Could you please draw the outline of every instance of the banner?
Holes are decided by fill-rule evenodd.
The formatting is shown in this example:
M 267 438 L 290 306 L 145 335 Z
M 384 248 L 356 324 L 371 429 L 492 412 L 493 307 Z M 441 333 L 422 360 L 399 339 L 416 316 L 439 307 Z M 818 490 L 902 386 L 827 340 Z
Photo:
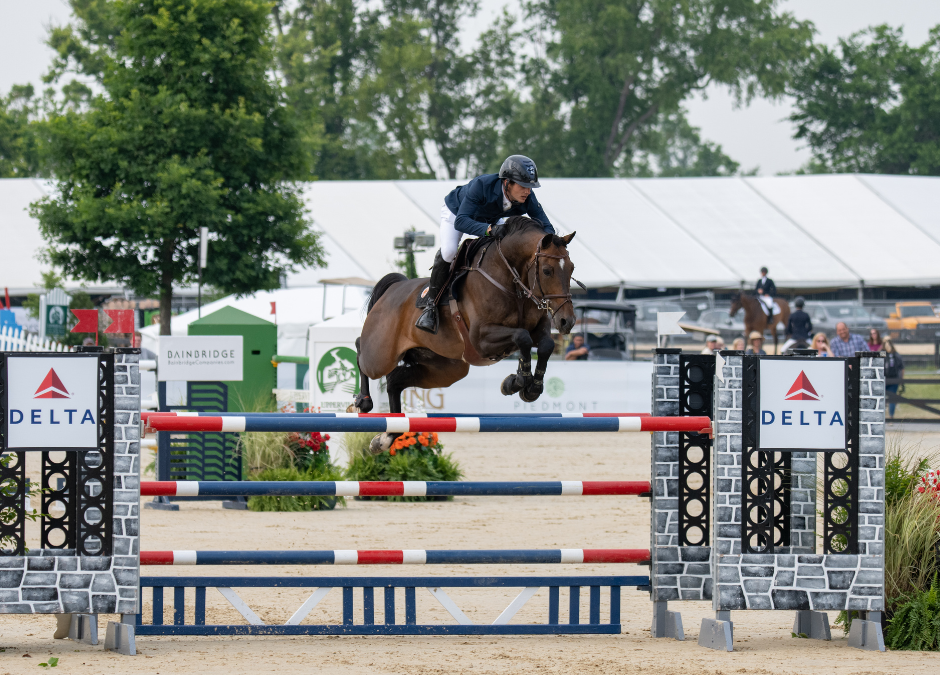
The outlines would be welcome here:
M 85 357 L 71 355 L 67 358 L 57 356 L 39 357 L 11 354 L 7 357 L 6 428 L 7 450 L 73 449 L 94 450 L 98 445 L 98 360 L 96 354 Z
M 243 381 L 243 336 L 160 336 L 158 358 L 158 381 Z
M 834 358 L 784 359 L 762 359 L 759 372 L 759 401 L 758 448 L 764 450 L 844 450 L 846 446 L 846 361 Z

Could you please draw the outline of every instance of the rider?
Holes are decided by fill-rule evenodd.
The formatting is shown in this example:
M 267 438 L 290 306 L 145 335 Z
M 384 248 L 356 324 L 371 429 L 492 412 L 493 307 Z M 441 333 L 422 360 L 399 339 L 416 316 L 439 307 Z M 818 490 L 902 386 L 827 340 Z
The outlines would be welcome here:
M 768 316 L 768 320 L 772 321 L 773 315 L 774 300 L 776 293 L 776 288 L 773 280 L 768 277 L 768 269 L 762 266 L 760 270 L 761 276 L 756 285 L 756 290 L 759 300 Z
M 498 174 L 487 174 L 479 176 L 465 185 L 457 187 L 446 196 L 441 212 L 441 247 L 435 258 L 428 287 L 423 294 L 424 310 L 414 326 L 431 333 L 437 333 L 439 323 L 437 306 L 434 302 L 442 286 L 446 283 L 450 266 L 456 255 L 462 235 L 467 234 L 479 237 L 492 235 L 493 226 L 510 216 L 527 215 L 539 222 L 546 233 L 555 233 L 554 229 L 532 190 L 540 187 L 536 165 L 530 158 L 520 155 L 512 155 L 504 161 Z

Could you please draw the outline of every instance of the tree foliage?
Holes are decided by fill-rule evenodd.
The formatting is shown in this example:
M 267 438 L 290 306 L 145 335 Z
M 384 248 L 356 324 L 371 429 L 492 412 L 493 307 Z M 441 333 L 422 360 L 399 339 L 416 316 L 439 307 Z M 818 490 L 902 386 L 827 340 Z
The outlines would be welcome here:
M 599 176 L 630 173 L 633 154 L 643 146 L 645 134 L 669 134 L 684 100 L 713 83 L 727 86 L 741 102 L 759 95 L 775 98 L 783 94 L 793 67 L 809 53 L 813 31 L 811 23 L 796 21 L 791 14 L 778 11 L 779 0 L 534 0 L 529 6 L 530 29 L 526 33 L 534 44 L 545 34 L 544 50 L 526 60 L 524 75 L 532 94 L 511 123 L 506 142 L 510 147 L 531 148 L 546 175 Z
M 903 42 L 901 30 L 882 25 L 839 40 L 837 48 L 820 46 L 794 79 L 790 90 L 795 99 L 796 112 L 789 118 L 797 124 L 796 138 L 807 141 L 814 158 L 807 169 L 812 172 L 860 172 L 898 174 L 940 175 L 940 27 L 932 29 L 928 42 L 917 48 Z
M 32 85 L 19 85 L 13 87 L 6 97 L 0 97 L 0 178 L 14 178 L 41 176 L 39 142 L 32 119 L 37 112 L 37 106 Z
M 308 231 L 298 190 L 290 181 L 309 173 L 309 147 L 271 74 L 274 65 L 269 27 L 269 4 L 256 0 L 75 0 L 76 23 L 53 32 L 51 43 L 58 49 L 57 78 L 72 70 L 97 78 L 103 93 L 89 99 L 86 110 L 67 110 L 53 114 L 42 128 L 50 143 L 49 163 L 57 179 L 57 194 L 32 206 L 48 244 L 47 259 L 71 278 L 124 283 L 140 295 L 160 294 L 162 332 L 168 335 L 173 284 L 192 283 L 197 272 L 199 226 L 208 226 L 212 233 L 205 282 L 232 294 L 279 287 L 281 274 L 297 265 L 323 264 L 317 234 Z

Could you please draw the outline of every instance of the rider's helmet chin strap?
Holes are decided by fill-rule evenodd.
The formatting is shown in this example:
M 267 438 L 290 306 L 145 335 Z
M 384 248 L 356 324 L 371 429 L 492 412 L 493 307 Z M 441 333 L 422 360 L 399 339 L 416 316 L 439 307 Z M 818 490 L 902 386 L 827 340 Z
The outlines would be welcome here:
M 503 179 L 502 187 L 504 195 L 507 197 L 511 204 L 517 205 L 525 203 L 523 202 L 519 202 L 514 200 L 512 193 L 508 189 L 507 184 L 509 181 L 509 179 Z

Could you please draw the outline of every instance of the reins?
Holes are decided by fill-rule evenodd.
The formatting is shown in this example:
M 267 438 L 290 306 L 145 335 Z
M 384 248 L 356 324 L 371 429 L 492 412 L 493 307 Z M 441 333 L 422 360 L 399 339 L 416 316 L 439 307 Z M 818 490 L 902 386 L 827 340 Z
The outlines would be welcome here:
M 531 271 L 535 265 L 535 283 L 526 284 L 518 272 L 509 262 L 501 250 L 501 243 L 498 238 L 495 243 L 500 258 L 513 277 L 513 284 L 519 287 L 515 294 L 481 268 L 484 257 L 489 245 L 483 247 L 475 267 L 471 261 L 471 266 L 462 268 L 469 272 L 478 272 L 486 279 L 501 291 L 511 297 L 515 297 L 518 303 L 519 319 L 521 324 L 524 311 L 522 302 L 526 297 L 533 302 L 540 311 L 546 311 L 552 316 L 566 304 L 572 302 L 572 293 L 556 294 L 546 294 L 541 284 L 541 277 L 538 273 L 537 266 L 540 258 L 545 258 L 570 261 L 569 255 L 555 255 L 542 252 L 540 240 L 537 246 L 535 254 L 523 270 L 523 274 L 527 277 L 531 276 Z M 563 298 L 564 302 L 554 309 L 550 305 L 550 300 Z M 529 286 L 538 286 L 538 296 L 534 290 Z M 582 283 L 572 278 L 572 280 L 584 288 Z

